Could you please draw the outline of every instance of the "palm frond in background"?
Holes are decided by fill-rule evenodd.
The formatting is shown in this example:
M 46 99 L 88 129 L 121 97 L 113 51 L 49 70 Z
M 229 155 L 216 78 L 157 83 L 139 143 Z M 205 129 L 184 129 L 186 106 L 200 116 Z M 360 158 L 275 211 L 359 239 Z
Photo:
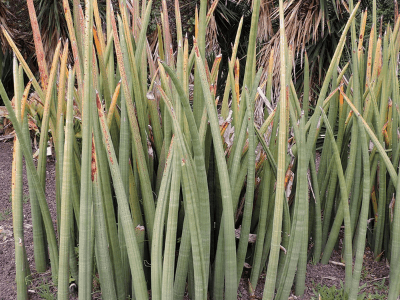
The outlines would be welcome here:
M 348 16 L 348 8 L 342 1 L 330 0 L 301 0 L 299 1 L 289 0 L 284 3 L 285 26 L 288 43 L 292 48 L 293 77 L 297 88 L 302 86 L 304 62 L 304 55 L 306 51 L 309 57 L 310 69 L 310 76 L 311 92 L 309 101 L 313 101 L 317 95 L 321 81 L 330 62 Z M 275 93 L 272 102 L 279 96 L 279 35 L 279 15 L 277 5 L 261 12 L 260 16 L 260 20 L 267 20 L 271 23 L 272 29 L 266 27 L 265 32 L 259 31 L 259 36 L 262 46 L 258 54 L 258 64 L 265 67 L 263 78 L 265 81 L 267 74 L 267 67 L 270 56 L 271 50 L 274 49 L 274 66 L 273 75 L 274 89 Z M 367 0 L 363 0 L 359 12 L 360 15 L 362 10 L 372 7 L 372 1 Z M 346 51 L 340 60 L 348 62 L 349 56 Z M 393 17 L 393 1 L 390 15 Z M 384 7 L 382 3 L 380 12 L 384 13 L 382 9 Z M 385 13 L 388 14 L 387 9 Z
M 54 54 L 54 51 L 60 38 L 65 39 L 68 35 L 68 30 L 67 25 L 64 14 L 59 12 L 63 11 L 62 1 L 46 0 L 38 0 L 34 1 L 38 22 L 40 30 L 45 53 L 46 53 L 46 61 L 50 62 Z
M 10 35 L 13 39 L 16 45 L 17 45 L 25 59 L 29 62 L 33 59 L 34 47 L 31 32 L 26 28 L 30 25 L 25 2 L 23 1 L 0 1 L 0 24 Z M 0 78 L 6 88 L 11 94 L 13 90 L 12 67 L 12 52 L 7 41 L 2 33 L 0 33 Z M 0 101 L 0 105 L 4 105 L 1 99 Z
M 246 62 L 246 56 L 250 30 L 251 22 L 251 12 L 252 14 L 251 3 L 244 1 L 226 0 L 228 1 L 220 1 L 218 4 L 214 15 L 217 28 L 217 38 L 218 44 L 221 50 L 222 58 L 218 81 L 219 83 L 224 82 L 227 77 L 229 67 L 228 66 L 228 60 L 232 55 L 232 47 L 234 43 L 240 19 L 243 17 L 243 25 L 238 50 L 237 57 L 240 63 L 240 69 L 244 70 Z M 224 86 L 218 85 L 218 95 L 224 92 Z M 242 82 L 243 76 L 240 76 L 240 83 Z
M 295 74 L 297 69 L 302 68 L 304 54 L 310 45 L 317 45 L 317 49 L 322 50 L 329 50 L 320 43 L 328 39 L 325 35 L 329 36 L 332 32 L 325 30 L 327 17 L 332 20 L 335 17 L 335 22 L 340 21 L 334 15 L 326 13 L 330 11 L 320 3 L 325 1 L 313 0 L 308 0 L 294 1 L 285 1 L 285 7 L 284 11 L 286 32 L 288 43 L 292 48 L 293 54 L 292 56 Z M 271 50 L 274 49 L 274 61 L 275 61 L 273 74 L 275 91 L 279 91 L 278 87 L 279 77 L 279 43 L 280 35 L 278 30 L 269 40 L 264 40 L 258 56 L 258 64 L 266 66 L 270 57 Z M 260 16 L 260 19 L 270 18 L 272 23 L 275 28 L 278 26 L 279 14 L 277 7 L 273 7 L 269 15 Z M 318 52 L 316 56 L 310 56 L 310 64 L 315 63 L 318 59 L 318 54 L 321 58 L 321 52 Z M 264 72 L 264 80 L 268 73 Z M 299 64 L 294 61 L 297 60 Z

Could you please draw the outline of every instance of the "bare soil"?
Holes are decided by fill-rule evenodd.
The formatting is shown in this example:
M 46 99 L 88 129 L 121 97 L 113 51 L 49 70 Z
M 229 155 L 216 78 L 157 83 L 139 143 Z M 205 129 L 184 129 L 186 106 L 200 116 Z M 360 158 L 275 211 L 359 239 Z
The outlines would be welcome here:
M 13 142 L 10 141 L 6 142 L 0 142 L 0 300 L 9 300 L 17 298 L 16 292 L 14 246 L 12 216 L 11 190 L 12 158 L 12 154 Z M 24 237 L 27 256 L 32 276 L 28 294 L 30 299 L 43 299 L 47 293 L 47 288 L 49 295 L 55 289 L 51 284 L 51 274 L 49 270 L 42 274 L 38 274 L 35 268 L 33 254 L 33 242 L 32 221 L 29 197 L 29 189 L 26 174 L 25 166 L 24 164 L 23 187 L 23 208 L 25 233 Z M 55 189 L 55 161 L 50 156 L 47 161 L 46 192 L 46 197 L 52 216 L 56 216 Z
M 13 142 L 0 142 L 0 300 L 11 300 L 16 299 L 14 245 L 11 206 L 11 174 L 12 152 Z M 24 202 L 23 209 L 24 213 L 25 243 L 28 260 L 32 276 L 28 294 L 30 299 L 52 299 L 51 297 L 56 295 L 56 287 L 52 286 L 50 270 L 40 275 L 36 272 L 33 257 L 32 219 L 31 218 L 28 187 L 26 174 L 24 170 L 23 182 Z M 335 252 L 332 256 L 329 264 L 325 265 L 309 263 L 307 267 L 306 282 L 306 292 L 301 298 L 292 294 L 289 299 L 318 299 L 318 294 L 313 291 L 318 291 L 318 287 L 326 285 L 327 287 L 336 286 L 339 290 L 345 278 L 345 270 L 339 253 Z M 378 299 L 378 296 L 385 298 L 387 291 L 389 268 L 385 260 L 378 262 L 374 261 L 372 254 L 367 247 L 364 257 L 364 262 L 360 285 L 364 287 L 362 291 L 367 295 L 378 295 L 377 298 L 372 297 L 368 299 Z M 55 161 L 50 157 L 47 162 L 46 194 L 49 208 L 54 220 L 56 215 L 55 190 Z M 248 295 L 248 282 L 249 270 L 246 270 L 240 282 L 237 299 L 262 299 L 263 290 L 265 282 L 265 274 L 261 276 L 253 296 Z M 102 297 L 97 293 L 93 295 L 97 299 Z

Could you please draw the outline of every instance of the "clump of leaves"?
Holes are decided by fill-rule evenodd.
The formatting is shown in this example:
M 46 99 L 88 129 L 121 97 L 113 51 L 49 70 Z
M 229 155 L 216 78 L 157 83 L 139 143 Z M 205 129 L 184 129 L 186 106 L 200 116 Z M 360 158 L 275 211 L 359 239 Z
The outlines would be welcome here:
M 333 285 L 330 288 L 326 285 L 317 284 L 315 288 L 313 288 L 314 297 L 311 297 L 311 299 L 320 300 L 347 300 L 349 296 L 345 294 L 344 290 L 344 286 L 342 281 L 340 281 L 340 287 Z M 383 280 L 374 282 L 372 283 L 373 287 L 373 293 L 368 292 L 363 290 L 371 286 L 366 283 L 359 287 L 360 292 L 357 297 L 358 300 L 365 300 L 363 299 L 374 300 L 387 299 L 388 286 L 384 284 L 386 283 L 384 278 Z
M 314 289 L 313 287 L 313 291 L 316 297 L 312 297 L 312 299 L 330 300 L 339 299 L 345 299 L 344 296 L 343 282 L 341 280 L 340 282 L 340 288 L 339 288 L 334 285 L 333 284 L 330 288 L 326 285 L 317 284 L 316 288 Z
M 0 221 L 3 221 L 7 219 L 11 216 L 11 208 L 9 208 L 5 210 L 0 212 Z

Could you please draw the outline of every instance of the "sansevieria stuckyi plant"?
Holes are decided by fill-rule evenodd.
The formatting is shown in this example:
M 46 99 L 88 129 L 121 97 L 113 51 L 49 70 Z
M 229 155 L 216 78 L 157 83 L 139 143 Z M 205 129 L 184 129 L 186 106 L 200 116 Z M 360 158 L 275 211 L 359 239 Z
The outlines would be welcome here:
M 240 21 L 225 82 L 217 82 L 222 56 L 208 59 L 206 51 L 206 29 L 217 6 L 217 0 L 209 5 L 203 0 L 195 11 L 195 37 L 184 36 L 179 1 L 175 1 L 175 36 L 170 30 L 172 20 L 166 0 L 161 1 L 162 10 L 155 49 L 151 49 L 147 36 L 153 1 L 106 3 L 104 20 L 97 1 L 86 1 L 83 9 L 77 1 L 63 3 L 69 34 L 69 40 L 59 41 L 52 62 L 45 62 L 39 27 L 34 14 L 34 2 L 28 0 L 41 80 L 36 79 L 7 32 L 2 31 L 16 54 L 14 69 L 15 95 L 13 108 L 1 83 L 0 92 L 17 135 L 13 169 L 13 216 L 16 254 L 18 299 L 26 299 L 29 270 L 24 248 L 20 174 L 24 155 L 27 169 L 32 211 L 36 271 L 45 272 L 47 265 L 43 234 L 46 234 L 53 281 L 60 299 L 68 299 L 70 281 L 77 283 L 80 299 L 92 298 L 94 276 L 99 279 L 102 299 L 182 299 L 187 291 L 191 299 L 236 299 L 244 268 L 250 266 L 249 293 L 253 293 L 260 275 L 266 272 L 263 299 L 288 299 L 294 284 L 296 295 L 304 294 L 307 259 L 312 256 L 314 262 L 327 263 L 344 225 L 343 254 L 346 276 L 344 290 L 349 299 L 356 299 L 366 241 L 370 242 L 378 260 L 384 252 L 392 264 L 389 299 L 398 298 L 399 212 L 395 194 L 399 181 L 396 167 L 400 159 L 397 60 L 399 49 L 399 20 L 380 37 L 376 31 L 376 7 L 373 11 L 374 25 L 367 34 L 367 11 L 361 14 L 359 30 L 356 24 L 358 5 L 349 4 L 350 15 L 319 91 L 315 107 L 307 101 L 310 90 L 309 60 L 305 55 L 304 95 L 297 94 L 292 74 L 295 53 L 285 37 L 284 2 L 279 0 L 280 30 L 280 91 L 273 91 L 273 51 L 268 66 L 256 66 L 256 40 L 261 0 L 253 1 L 246 67 L 240 71 L 237 54 L 244 18 Z M 32 158 L 27 121 L 28 94 L 32 86 L 43 106 L 38 166 Z M 56 215 L 51 215 L 44 192 L 46 151 L 50 136 L 56 151 Z M 342 67 L 341 55 L 350 34 L 351 61 Z M 254 116 L 261 105 L 265 115 L 262 126 L 256 124 Z M 266 82 L 259 82 L 264 68 L 268 68 Z M 222 87 L 223 93 L 218 99 L 217 85 Z M 25 87 L 23 71 L 30 80 Z M 323 136 L 322 151 L 317 147 Z M 67 61 L 70 51 L 74 60 Z

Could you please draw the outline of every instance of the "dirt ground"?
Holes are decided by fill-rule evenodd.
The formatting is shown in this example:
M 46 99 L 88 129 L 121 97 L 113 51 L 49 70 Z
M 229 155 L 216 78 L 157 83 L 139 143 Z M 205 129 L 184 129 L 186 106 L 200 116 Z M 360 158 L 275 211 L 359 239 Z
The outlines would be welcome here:
M 11 300 L 16 299 L 14 246 L 11 208 L 11 174 L 12 150 L 13 142 L 0 142 L 0 300 Z M 51 285 L 51 275 L 49 270 L 43 274 L 36 273 L 33 258 L 33 247 L 32 226 L 27 179 L 24 174 L 24 214 L 25 242 L 28 260 L 32 275 L 32 282 L 28 289 L 30 299 L 55 299 L 56 288 Z M 338 253 L 334 253 L 329 264 L 325 265 L 317 264 L 318 265 L 308 264 L 306 278 L 306 290 L 304 296 L 298 297 L 291 295 L 289 299 L 318 299 L 318 292 L 323 292 L 320 287 L 331 288 L 335 286 L 340 289 L 345 277 L 344 266 Z M 360 285 L 365 299 L 386 299 L 389 269 L 385 261 L 375 262 L 371 252 L 366 248 Z M 50 157 L 47 163 L 46 194 L 51 214 L 55 216 L 56 207 L 55 200 L 55 161 Z M 240 283 L 237 299 L 262 299 L 262 292 L 264 287 L 265 275 L 261 276 L 253 298 L 248 294 L 248 276 L 249 270 L 246 271 Z
M 314 299 L 319 300 L 319 294 L 321 294 L 321 300 L 327 299 L 332 300 L 344 300 L 340 296 L 345 280 L 345 269 L 339 253 L 334 252 L 331 258 L 330 263 L 326 265 L 318 264 L 315 265 L 309 262 L 307 266 L 306 281 L 306 287 L 304 295 L 299 297 L 292 292 L 288 299 L 295 300 L 305 300 Z M 364 255 L 363 268 L 361 274 L 360 287 L 364 287 L 359 291 L 359 299 L 387 299 L 388 289 L 389 268 L 385 261 L 378 262 L 374 261 L 372 252 L 367 249 Z M 262 299 L 263 292 L 265 281 L 265 273 L 260 278 L 255 293 L 255 297 L 251 298 L 248 292 L 248 283 L 246 278 L 242 278 L 238 291 L 238 295 L 237 299 Z M 247 277 L 245 272 L 244 277 Z M 321 289 L 324 285 L 325 287 Z
M 12 152 L 13 142 L 10 141 L 6 142 L 0 142 L 0 300 L 17 299 L 16 291 L 15 272 L 14 245 L 12 219 L 11 208 L 12 210 L 11 197 L 11 176 Z M 47 284 L 42 284 L 50 281 L 51 275 L 50 270 L 42 274 L 36 273 L 33 255 L 33 243 L 32 222 L 29 198 L 29 191 L 26 174 L 24 165 L 23 188 L 23 203 L 24 223 L 25 233 L 24 237 L 28 261 L 32 275 L 32 281 L 29 287 L 28 286 L 30 299 L 46 299 L 47 289 L 51 292 L 54 288 Z M 50 157 L 47 162 L 46 191 L 46 198 L 48 201 L 50 211 L 54 216 L 56 215 L 55 192 L 55 161 Z

